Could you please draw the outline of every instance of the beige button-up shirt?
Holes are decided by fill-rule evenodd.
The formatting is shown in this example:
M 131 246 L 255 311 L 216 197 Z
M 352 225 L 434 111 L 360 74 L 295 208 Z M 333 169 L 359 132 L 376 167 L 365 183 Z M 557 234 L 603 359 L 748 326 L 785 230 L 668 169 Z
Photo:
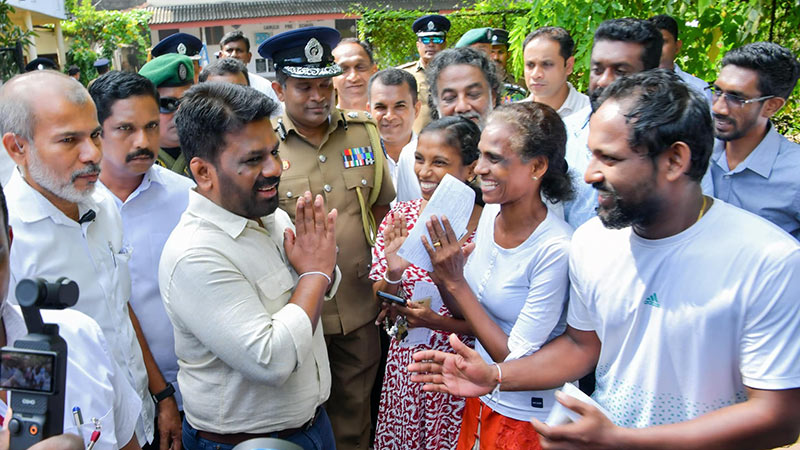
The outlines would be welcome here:
M 252 433 L 267 433 L 301 426 L 313 417 L 316 408 L 328 399 L 330 388 L 330 371 L 321 323 L 312 334 L 312 325 L 306 313 L 297 305 L 288 303 L 296 284 L 297 276 L 288 261 L 283 248 L 283 230 L 293 225 L 287 214 L 281 210 L 261 219 L 264 226 L 232 213 L 192 190 L 187 209 L 165 245 L 159 267 L 159 285 L 166 309 L 175 329 L 175 348 L 179 366 L 178 379 L 182 391 L 187 421 L 196 429 L 224 434 L 243 432 Z

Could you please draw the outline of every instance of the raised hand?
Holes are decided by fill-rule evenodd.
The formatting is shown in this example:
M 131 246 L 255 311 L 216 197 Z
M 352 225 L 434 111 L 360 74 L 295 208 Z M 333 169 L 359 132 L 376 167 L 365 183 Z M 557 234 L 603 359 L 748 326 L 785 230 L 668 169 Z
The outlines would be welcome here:
M 410 264 L 407 260 L 397 255 L 397 252 L 408 237 L 408 232 L 406 219 L 404 215 L 398 212 L 394 212 L 391 218 L 391 220 L 383 230 L 384 246 L 384 254 L 387 264 L 387 275 L 392 279 L 400 279 L 404 271 Z
M 478 353 L 461 342 L 456 334 L 450 334 L 449 341 L 456 354 L 432 350 L 416 352 L 413 356 L 415 362 L 408 366 L 408 370 L 413 373 L 410 378 L 413 382 L 427 383 L 422 388 L 426 391 L 444 392 L 463 397 L 478 397 L 492 391 L 496 384 L 497 369 L 485 363 Z
M 312 203 L 312 194 L 308 191 L 297 200 L 295 221 L 296 233 L 289 228 L 285 229 L 284 246 L 288 260 L 298 274 L 317 271 L 333 275 L 336 259 L 335 222 L 337 213 L 335 209 L 328 213 L 321 195 L 317 195 Z
M 438 284 L 448 289 L 455 283 L 464 282 L 463 270 L 466 259 L 474 247 L 474 243 L 467 244 L 463 249 L 446 217 L 441 217 L 441 223 L 434 214 L 426 223 L 427 230 L 433 242 L 429 243 L 426 236 L 422 235 L 422 242 L 430 257 L 435 276 L 434 281 Z

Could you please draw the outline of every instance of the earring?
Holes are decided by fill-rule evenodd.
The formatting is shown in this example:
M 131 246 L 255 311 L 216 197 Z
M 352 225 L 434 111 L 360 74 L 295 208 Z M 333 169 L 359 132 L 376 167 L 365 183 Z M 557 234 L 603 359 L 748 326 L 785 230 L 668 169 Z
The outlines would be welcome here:
M 535 181 L 539 179 L 538 178 L 537 176 L 533 176 L 532 179 L 533 180 Z

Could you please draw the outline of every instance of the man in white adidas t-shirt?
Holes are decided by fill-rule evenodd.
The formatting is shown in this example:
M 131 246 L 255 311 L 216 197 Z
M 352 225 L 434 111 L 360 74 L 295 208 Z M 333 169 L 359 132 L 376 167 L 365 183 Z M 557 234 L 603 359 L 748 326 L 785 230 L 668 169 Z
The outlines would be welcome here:
M 570 267 L 571 292 L 566 333 L 527 358 L 488 367 L 475 352 L 451 340 L 458 356 L 429 351 L 416 354 L 415 380 L 430 382 L 425 388 L 473 397 L 490 391 L 502 381 L 501 390 L 551 389 L 581 377 L 597 365 L 594 399 L 610 413 L 610 421 L 597 408 L 562 395 L 558 401 L 583 416 L 578 422 L 552 427 L 533 420 L 544 449 L 603 448 L 770 448 L 794 442 L 800 430 L 800 338 L 800 245 L 784 231 L 757 216 L 702 194 L 700 180 L 707 169 L 712 143 L 712 130 L 706 101 L 669 72 L 658 69 L 617 80 L 603 93 L 602 104 L 593 116 L 588 144 L 593 154 L 584 179 L 599 191 L 598 216 L 574 232 L 571 246 Z

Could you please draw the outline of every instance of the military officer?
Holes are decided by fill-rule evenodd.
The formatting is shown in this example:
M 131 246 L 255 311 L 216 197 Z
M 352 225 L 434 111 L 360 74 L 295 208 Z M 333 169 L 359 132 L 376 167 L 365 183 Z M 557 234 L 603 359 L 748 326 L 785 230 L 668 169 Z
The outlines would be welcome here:
M 417 37 L 416 45 L 420 57 L 418 61 L 411 62 L 397 67 L 411 73 L 415 78 L 418 85 L 418 97 L 422 105 L 421 111 L 414 123 L 413 130 L 418 134 L 432 119 L 428 99 L 428 86 L 425 75 L 425 70 L 433 57 L 446 47 L 446 33 L 450 30 L 451 23 L 446 17 L 435 14 L 421 17 L 413 22 L 412 28 Z
M 324 304 L 322 318 L 331 367 L 332 391 L 327 406 L 339 450 L 368 449 L 370 432 L 370 394 L 379 364 L 379 334 L 374 322 L 378 312 L 378 302 L 374 300 L 368 275 L 371 263 L 370 249 L 375 230 L 375 222 L 382 219 L 395 195 L 376 125 L 369 115 L 362 111 L 344 111 L 334 107 L 332 77 L 343 73 L 330 52 L 340 40 L 338 31 L 325 27 L 308 27 L 277 34 L 261 44 L 258 50 L 261 57 L 273 59 L 276 69 L 276 80 L 272 85 L 285 107 L 283 115 L 274 120 L 275 130 L 281 141 L 280 152 L 283 168 L 279 188 L 280 207 L 293 217 L 297 198 L 307 191 L 325 196 L 327 205 L 338 210 L 336 237 L 339 250 L 337 262 L 342 273 L 342 280 L 335 298 Z
M 159 143 L 160 149 L 156 163 L 177 173 L 190 177 L 187 164 L 184 156 L 181 151 L 177 130 L 174 121 L 174 114 L 177 110 L 183 95 L 194 83 L 194 69 L 191 59 L 187 56 L 175 53 L 167 53 L 149 61 L 140 69 L 139 73 L 150 80 L 156 87 L 160 96 L 159 105 L 160 118 L 159 127 Z

